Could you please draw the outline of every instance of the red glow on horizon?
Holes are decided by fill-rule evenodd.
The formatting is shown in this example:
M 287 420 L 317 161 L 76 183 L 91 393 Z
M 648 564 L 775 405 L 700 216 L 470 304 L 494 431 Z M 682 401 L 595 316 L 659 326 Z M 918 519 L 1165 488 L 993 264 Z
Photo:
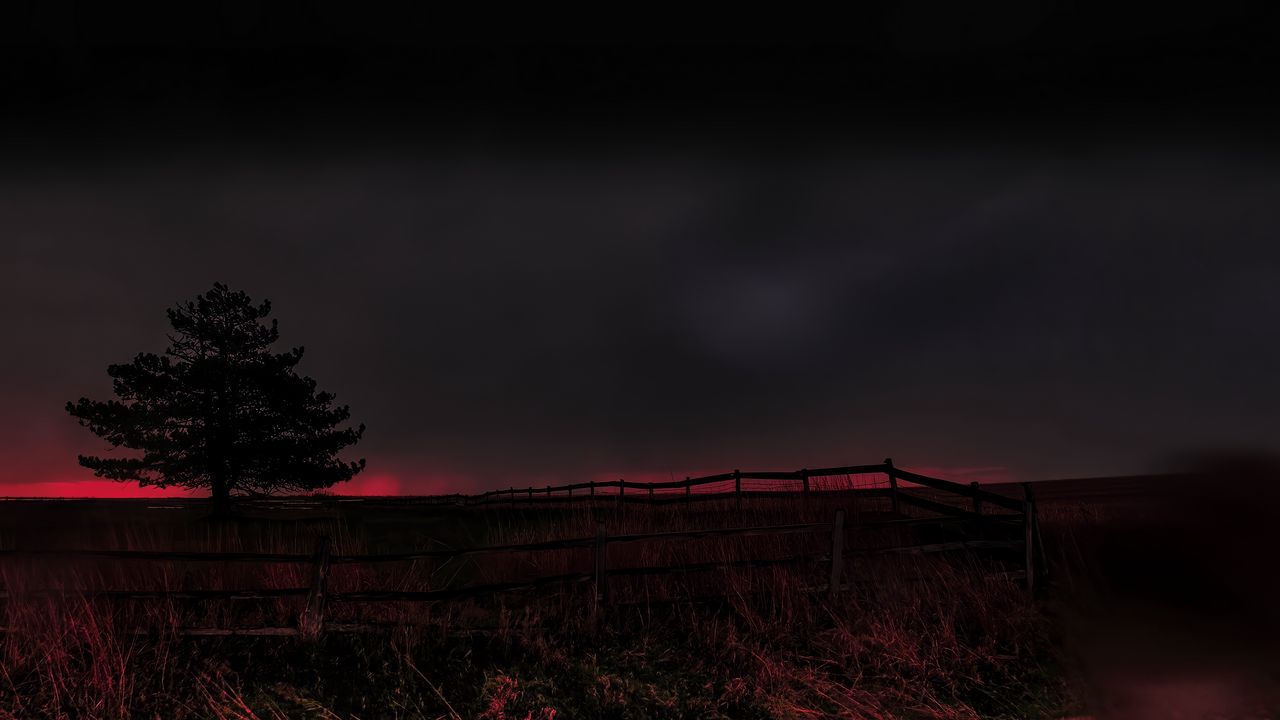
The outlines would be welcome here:
M 61 479 L 13 483 L 0 481 L 0 497 L 23 498 L 106 498 L 110 499 L 129 498 L 200 497 L 207 495 L 205 491 L 177 487 L 159 488 L 151 486 L 143 487 L 131 482 L 120 482 L 95 478 L 82 479 Z M 459 486 L 442 479 L 416 480 L 411 488 L 398 476 L 386 473 L 357 477 L 346 483 L 339 484 L 324 491 L 335 495 L 354 496 L 391 496 L 408 494 L 449 493 Z
M 82 498 L 141 498 L 188 497 L 199 494 L 185 488 L 177 487 L 162 488 L 152 487 L 141 487 L 134 483 L 119 482 L 94 478 L 85 480 L 55 480 L 20 483 L 8 483 L 0 484 L 0 494 L 9 497 Z
M 159 488 L 95 478 L 76 479 L 59 478 L 14 483 L 0 477 L 0 497 L 91 498 L 134 498 L 201 497 L 208 493 L 179 487 Z M 504 489 L 460 475 L 427 475 L 391 473 L 361 474 L 348 482 L 339 484 L 321 492 L 345 496 L 382 496 L 463 494 L 476 493 L 491 489 Z M 1015 482 L 1016 478 L 1006 468 L 997 466 L 967 467 L 912 466 L 904 468 L 922 474 L 963 483 L 975 481 L 983 484 Z M 596 473 L 584 478 L 525 478 L 516 484 L 517 488 L 529 487 L 538 488 L 586 481 L 609 482 L 621 479 L 639 483 L 684 481 L 685 475 L 675 475 L 669 471 L 644 471 L 632 473 Z M 732 472 L 724 469 L 705 469 L 687 474 L 696 477 Z
M 380 474 L 370 475 L 362 474 L 344 483 L 339 483 L 326 491 L 336 495 L 353 496 L 392 496 L 404 494 L 404 485 L 398 476 L 387 474 Z

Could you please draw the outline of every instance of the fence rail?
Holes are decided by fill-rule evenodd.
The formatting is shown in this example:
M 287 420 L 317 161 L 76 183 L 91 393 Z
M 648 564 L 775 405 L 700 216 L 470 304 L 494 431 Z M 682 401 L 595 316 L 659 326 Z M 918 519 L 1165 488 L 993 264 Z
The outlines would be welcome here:
M 170 561 L 272 563 L 309 565 L 312 569 L 309 587 L 220 590 L 158 590 L 40 589 L 17 592 L 0 591 L 0 601 L 20 596 L 107 598 L 113 599 L 246 600 L 306 597 L 296 628 L 184 628 L 181 632 L 191 635 L 269 635 L 314 637 L 343 625 L 325 622 L 326 609 L 330 603 L 381 602 L 432 602 L 526 590 L 552 585 L 593 583 L 596 605 L 609 603 L 608 578 L 678 574 L 811 563 L 827 563 L 830 577 L 825 589 L 835 599 L 843 586 L 843 564 L 845 555 L 909 554 L 1023 548 L 1024 575 L 1028 589 L 1033 590 L 1038 558 L 1043 559 L 1043 548 L 1039 548 L 1034 499 L 1029 486 L 1024 483 L 1024 499 L 1018 500 L 963 484 L 897 469 L 890 459 L 881 464 L 782 472 L 734 472 L 663 483 L 635 483 L 621 480 L 607 483 L 585 483 L 543 488 L 544 497 L 587 488 L 589 500 L 599 488 L 617 487 L 620 497 L 626 488 L 646 489 L 650 498 L 654 489 L 688 489 L 733 479 L 736 492 L 717 495 L 742 497 L 741 480 L 799 481 L 802 495 L 809 494 L 811 478 L 839 475 L 885 473 L 889 487 L 857 490 L 891 498 L 894 517 L 845 526 L 845 510 L 836 510 L 831 522 L 718 528 L 607 535 L 601 522 L 594 536 L 525 543 L 372 555 L 332 555 L 328 536 L 320 537 L 312 554 L 225 552 L 172 552 L 117 550 L 0 550 L 0 558 L 50 558 L 111 559 L 154 562 Z M 593 549 L 593 572 L 566 573 L 516 581 L 418 591 L 374 590 L 330 592 L 327 584 L 332 565 L 359 565 L 450 559 L 480 555 L 538 552 L 571 549 Z M 829 534 L 829 551 L 776 558 L 745 558 L 723 561 L 635 567 L 609 567 L 608 546 L 627 543 L 804 534 Z M 845 549 L 846 534 L 881 528 L 966 524 L 982 529 L 982 539 Z M 513 501 L 519 493 L 530 499 L 535 489 L 512 489 L 464 497 L 463 505 Z M 936 513 L 929 517 L 908 517 L 899 513 L 902 504 Z M 911 492 L 913 485 L 942 495 L 930 498 Z M 1013 512 L 993 514 L 983 510 L 987 505 Z M 968 500 L 959 506 L 946 500 Z

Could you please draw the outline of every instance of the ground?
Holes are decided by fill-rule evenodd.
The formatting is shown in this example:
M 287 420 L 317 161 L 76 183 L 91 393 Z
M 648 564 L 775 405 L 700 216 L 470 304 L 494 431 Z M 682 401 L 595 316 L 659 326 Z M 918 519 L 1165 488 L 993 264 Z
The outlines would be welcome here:
M 437 604 L 374 603 L 332 608 L 330 619 L 394 625 L 358 633 L 330 633 L 311 643 L 297 638 L 183 638 L 173 633 L 178 626 L 291 625 L 297 621 L 298 598 L 229 602 L 8 600 L 0 717 L 327 718 L 1057 718 L 1090 713 L 1108 717 L 1168 717 L 1173 700 L 1187 717 L 1273 717 L 1276 673 L 1271 605 L 1252 596 L 1273 580 L 1246 573 L 1250 533 L 1218 525 L 1205 496 L 1162 483 L 1126 490 L 1042 485 L 1040 510 L 1051 574 L 1035 595 L 980 556 L 862 559 L 851 562 L 848 590 L 834 599 L 820 589 L 826 567 L 788 567 L 617 582 L 608 606 L 596 607 L 587 588 L 571 587 Z M 698 507 L 490 508 L 357 503 L 265 513 L 231 524 L 204 522 L 201 508 L 147 509 L 172 504 L 150 500 L 0 505 L 0 548 L 115 548 L 309 553 L 320 533 L 334 537 L 336 552 L 349 555 L 589 536 L 602 519 L 611 533 L 804 521 L 827 517 L 834 505 L 763 499 Z M 101 587 L 306 587 L 310 567 L 214 563 L 44 562 L 2 559 L 4 588 L 94 584 Z M 413 589 L 589 568 L 589 549 L 443 563 L 416 562 L 368 570 L 335 565 L 332 581 L 335 590 L 375 587 Z M 822 538 L 781 542 L 775 537 L 674 543 L 610 561 L 640 564 L 797 551 Z M 1198 532 L 1189 533 L 1182 514 L 1191 506 L 1199 512 Z

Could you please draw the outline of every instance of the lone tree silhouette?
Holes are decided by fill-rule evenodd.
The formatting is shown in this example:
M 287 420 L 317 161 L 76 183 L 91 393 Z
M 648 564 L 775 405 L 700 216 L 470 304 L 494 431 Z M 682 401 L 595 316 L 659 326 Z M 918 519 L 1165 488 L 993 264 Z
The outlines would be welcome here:
M 108 366 L 117 400 L 68 402 L 65 409 L 83 425 L 115 446 L 141 451 L 141 457 L 105 458 L 79 455 L 79 463 L 105 479 L 140 482 L 140 486 L 210 488 L 216 517 L 230 515 L 232 494 L 263 494 L 321 489 L 350 479 L 365 467 L 365 459 L 347 463 L 336 456 L 343 448 L 359 441 L 365 426 L 338 428 L 350 417 L 348 406 L 334 406 L 334 395 L 317 390 L 315 381 L 294 371 L 304 352 L 301 346 L 279 354 L 269 350 L 279 337 L 277 322 L 263 323 L 271 311 L 269 300 L 257 305 L 246 295 L 217 282 L 210 291 L 166 311 L 173 330 L 165 354 L 140 353 L 131 363 Z

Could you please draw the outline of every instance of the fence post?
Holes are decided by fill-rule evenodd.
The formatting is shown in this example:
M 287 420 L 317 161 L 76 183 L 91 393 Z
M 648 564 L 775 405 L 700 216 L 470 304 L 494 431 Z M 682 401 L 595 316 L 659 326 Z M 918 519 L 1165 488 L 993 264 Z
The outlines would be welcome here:
M 1023 482 L 1024 496 L 1024 505 L 1023 509 L 1024 519 L 1025 569 L 1027 592 L 1033 595 L 1035 586 L 1034 537 L 1034 501 L 1029 483 Z
M 654 489 L 652 483 L 648 488 L 648 500 L 651 505 L 654 499 Z
M 327 583 L 330 561 L 330 539 L 326 534 L 317 538 L 314 552 L 313 571 L 305 608 L 299 623 L 300 634 L 306 639 L 313 640 L 318 638 L 323 631 L 324 623 L 324 614 L 327 598 Z
M 831 547 L 831 558 L 829 588 L 830 597 L 834 600 L 838 596 L 843 574 L 843 554 L 845 509 L 836 509 L 832 528 Z
M 607 537 L 605 533 L 605 525 L 603 521 L 598 521 L 595 546 L 595 586 L 596 606 L 607 605 L 608 599 L 607 564 Z
M 527 489 L 528 500 L 532 501 L 533 495 L 533 489 L 530 485 Z
M 619 482 L 618 502 L 618 506 L 621 507 L 624 501 L 625 489 L 625 480 L 620 478 L 618 482 Z
M 546 495 L 548 499 L 550 499 L 552 490 L 550 485 L 546 485 Z
M 982 506 L 981 499 L 976 494 L 973 498 L 973 511 L 975 515 L 982 515 Z M 979 489 L 979 483 L 973 480 L 970 484 L 972 489 L 976 491 Z
M 510 489 L 510 504 L 514 507 L 516 499 L 515 489 L 513 485 Z
M 595 493 L 595 485 L 596 485 L 594 480 L 591 480 L 589 488 L 589 496 L 594 497 Z
M 692 485 L 690 476 L 686 476 L 685 483 L 685 498 L 686 504 L 690 500 L 691 494 L 691 489 Z
M 899 505 L 897 479 L 894 469 L 893 463 L 891 458 L 886 458 L 884 462 L 890 485 L 891 493 L 891 506 L 893 514 L 899 514 Z
M 735 490 L 736 511 L 741 511 L 741 476 L 739 468 L 734 470 Z
M 808 495 L 810 488 L 808 469 L 802 469 L 798 472 L 800 472 L 802 480 L 803 486 L 803 493 L 806 497 Z
M 1041 575 L 1047 577 L 1050 567 L 1048 559 L 1046 555 L 1038 517 L 1038 504 L 1034 496 L 1031 497 L 1031 505 L 1033 533 L 1036 547 L 1038 551 L 1037 557 L 1038 559 L 1036 567 Z

